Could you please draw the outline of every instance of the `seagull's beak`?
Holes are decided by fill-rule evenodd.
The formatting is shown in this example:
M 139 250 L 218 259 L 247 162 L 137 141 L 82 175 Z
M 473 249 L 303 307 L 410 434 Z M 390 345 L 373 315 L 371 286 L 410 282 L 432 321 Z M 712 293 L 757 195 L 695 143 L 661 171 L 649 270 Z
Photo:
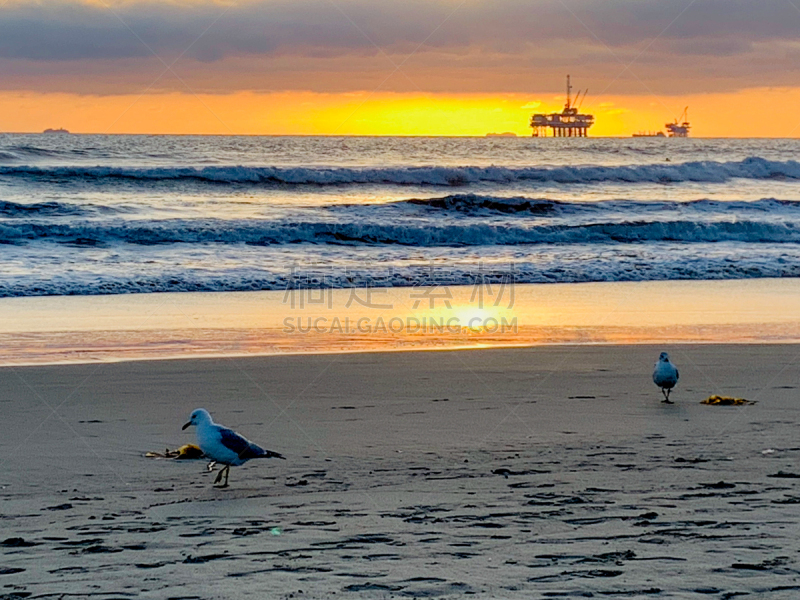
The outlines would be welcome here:
M 181 429 L 184 430 L 190 426 L 192 425 L 191 421 L 184 424 Z

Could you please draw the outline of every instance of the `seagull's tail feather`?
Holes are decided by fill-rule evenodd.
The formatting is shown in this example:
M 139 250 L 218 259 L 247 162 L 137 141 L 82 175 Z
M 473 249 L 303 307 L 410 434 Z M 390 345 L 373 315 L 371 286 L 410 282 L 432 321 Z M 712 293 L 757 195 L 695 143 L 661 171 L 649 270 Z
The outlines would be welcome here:
M 265 450 L 258 446 L 251 443 L 249 447 L 239 454 L 239 457 L 246 460 L 258 458 L 274 458 L 285 459 L 285 457 L 279 453 L 273 451 Z

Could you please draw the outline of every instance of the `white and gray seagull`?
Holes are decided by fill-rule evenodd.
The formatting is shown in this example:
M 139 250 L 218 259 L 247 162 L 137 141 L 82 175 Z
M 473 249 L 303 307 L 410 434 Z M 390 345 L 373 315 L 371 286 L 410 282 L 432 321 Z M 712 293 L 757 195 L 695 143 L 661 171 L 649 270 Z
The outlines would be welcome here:
M 224 488 L 228 487 L 228 477 L 231 466 L 241 466 L 249 460 L 256 458 L 273 458 L 286 459 L 281 454 L 263 449 L 232 430 L 213 422 L 210 413 L 204 409 L 200 408 L 192 411 L 189 422 L 183 425 L 184 430 L 192 425 L 196 426 L 196 435 L 198 444 L 203 453 L 213 461 L 210 466 L 217 462 L 224 465 L 213 484 L 219 484 L 224 474 L 224 483 L 219 487 Z
M 653 375 L 653 381 L 661 389 L 664 396 L 663 403 L 673 403 L 669 398 L 670 393 L 677 383 L 679 378 L 679 373 L 677 368 L 671 363 L 667 352 L 662 352 L 658 360 L 655 364 Z

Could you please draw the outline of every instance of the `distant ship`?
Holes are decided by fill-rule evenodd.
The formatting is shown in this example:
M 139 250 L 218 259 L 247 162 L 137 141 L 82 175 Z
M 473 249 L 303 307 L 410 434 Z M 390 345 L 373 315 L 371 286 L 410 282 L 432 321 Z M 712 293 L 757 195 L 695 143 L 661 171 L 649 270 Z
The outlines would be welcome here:
M 571 89 L 570 76 L 567 74 L 567 98 L 565 106 L 561 113 L 541 114 L 535 114 L 531 117 L 530 126 L 533 130 L 532 137 L 546 137 L 548 127 L 552 130 L 553 137 L 587 137 L 588 129 L 594 124 L 594 116 L 590 114 L 582 114 L 578 112 L 589 89 L 584 92 L 583 98 L 579 105 L 580 90 L 573 101 L 571 97 Z
M 632 134 L 632 137 L 656 137 L 660 138 L 669 137 L 671 138 L 676 137 L 685 138 L 687 137 L 691 126 L 688 120 L 688 107 L 686 107 L 680 117 L 675 120 L 674 122 L 665 124 L 668 133 L 666 135 L 662 132 L 639 132 Z
M 688 136 L 690 125 L 688 121 L 688 105 L 684 110 L 681 116 L 672 123 L 664 124 L 670 137 L 680 137 L 684 138 Z
M 52 129 L 48 128 L 43 131 L 44 134 L 68 134 L 71 133 L 67 130 L 62 128 L 56 129 Z
M 486 137 L 517 137 L 517 134 L 512 132 L 504 132 L 502 133 L 488 133 L 487 132 Z

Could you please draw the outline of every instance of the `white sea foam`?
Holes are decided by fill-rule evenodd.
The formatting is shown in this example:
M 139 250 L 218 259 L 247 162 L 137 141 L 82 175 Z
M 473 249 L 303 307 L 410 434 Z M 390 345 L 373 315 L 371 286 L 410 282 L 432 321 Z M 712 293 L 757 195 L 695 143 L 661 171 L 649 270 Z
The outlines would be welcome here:
M 621 244 L 617 253 L 606 245 L 506 246 L 484 247 L 479 255 L 486 263 L 475 262 L 472 248 L 433 249 L 423 254 L 420 248 L 401 246 L 376 246 L 370 247 L 328 246 L 316 255 L 316 264 L 306 264 L 308 257 L 299 247 L 253 246 L 220 246 L 174 245 L 166 253 L 161 246 L 115 246 L 113 266 L 104 262 L 108 249 L 92 246 L 61 248 L 61 264 L 46 261 L 52 254 L 44 244 L 31 249 L 14 246 L 4 248 L 4 263 L 0 265 L 0 296 L 81 295 L 162 292 L 279 290 L 328 287 L 385 286 L 473 285 L 477 283 L 554 283 L 696 279 L 729 279 L 800 276 L 800 247 L 783 244 L 702 243 L 694 244 L 660 242 L 656 244 Z M 30 257 L 42 258 L 36 271 L 20 274 Z M 64 265 L 78 264 L 79 268 L 64 269 Z

